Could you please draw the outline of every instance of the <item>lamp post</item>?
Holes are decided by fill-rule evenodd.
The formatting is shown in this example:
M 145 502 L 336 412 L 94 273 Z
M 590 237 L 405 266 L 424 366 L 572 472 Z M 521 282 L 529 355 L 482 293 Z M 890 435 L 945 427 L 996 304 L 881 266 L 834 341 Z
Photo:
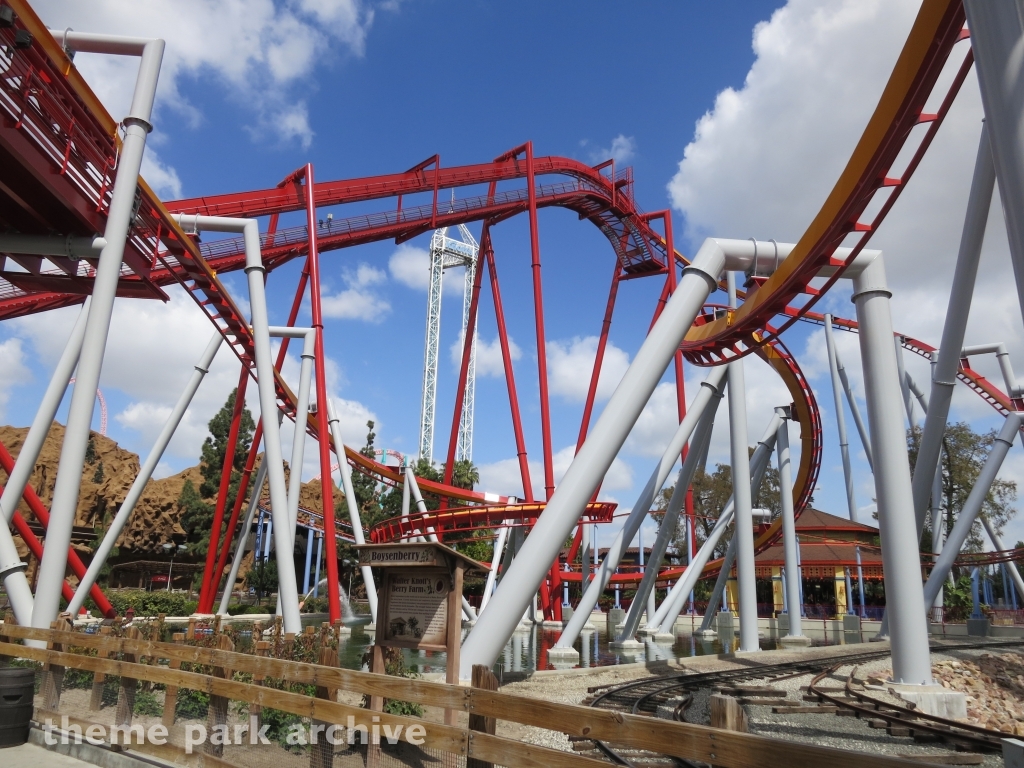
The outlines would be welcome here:
M 171 579 L 173 567 L 173 561 L 174 557 L 177 552 L 183 552 L 187 549 L 187 545 L 178 545 L 177 547 L 172 543 L 165 543 L 161 545 L 165 551 L 170 553 L 171 557 L 168 574 L 166 591 L 171 592 Z

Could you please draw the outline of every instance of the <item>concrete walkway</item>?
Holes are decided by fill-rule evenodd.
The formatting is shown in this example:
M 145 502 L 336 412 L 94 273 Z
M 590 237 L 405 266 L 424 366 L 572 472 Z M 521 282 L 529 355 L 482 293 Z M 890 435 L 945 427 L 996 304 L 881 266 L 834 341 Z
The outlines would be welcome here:
M 20 746 L 0 749 L 0 763 L 6 768 L 82 768 L 92 765 L 76 758 L 54 752 L 33 744 L 28 743 Z

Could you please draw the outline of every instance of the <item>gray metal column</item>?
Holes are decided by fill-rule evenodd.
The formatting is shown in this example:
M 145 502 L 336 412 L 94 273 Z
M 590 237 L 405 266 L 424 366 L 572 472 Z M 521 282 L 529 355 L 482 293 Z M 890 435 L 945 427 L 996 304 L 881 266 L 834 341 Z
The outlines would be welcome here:
M 663 632 L 670 630 L 683 607 L 689 592 L 693 589 L 719 540 L 729 523 L 733 522 L 734 512 L 734 499 L 730 498 L 714 527 L 686 570 L 673 586 L 649 623 Z M 780 418 L 775 413 L 749 461 L 751 494 L 759 487 L 766 469 L 776 439 Z
M 88 35 L 68 32 L 64 37 L 66 44 L 78 51 L 142 56 L 129 115 L 122 121 L 125 129 L 104 232 L 106 242 L 97 265 L 90 308 L 56 477 L 46 544 L 41 560 L 31 626 L 45 629 L 57 618 L 71 537 L 81 484 L 82 473 L 113 306 L 119 280 L 125 245 L 132 219 L 140 169 L 148 133 L 153 129 L 150 120 L 164 47 L 164 40 Z
M 860 326 L 859 338 L 862 358 L 874 462 L 874 475 L 889 618 L 894 681 L 912 684 L 930 684 L 932 680 L 927 625 L 921 587 L 920 560 L 903 416 L 903 408 L 898 379 L 889 302 L 891 294 L 887 287 L 883 258 L 880 254 L 855 277 L 853 297 Z
M 730 442 L 735 518 L 734 535 L 737 539 L 737 587 L 739 602 L 738 611 L 740 620 L 739 651 L 750 652 L 759 650 L 753 533 L 752 506 L 750 482 L 745 391 L 744 362 L 742 358 L 728 364 L 729 372 L 729 391 L 728 396 L 730 427 Z M 735 284 L 735 272 L 729 271 L 728 278 L 730 306 L 736 307 Z
M 312 557 L 314 537 L 314 529 L 311 527 L 307 529 L 307 542 L 302 594 L 304 595 L 308 594 L 310 587 L 310 570 L 312 562 Z
M 838 372 L 837 358 L 832 326 L 832 318 L 831 314 L 825 314 L 825 334 L 834 398 L 835 412 L 844 476 L 849 518 L 852 522 L 857 522 L 857 510 L 854 486 L 846 428 L 845 415 L 842 399 L 841 385 Z
M 558 640 L 555 648 L 571 648 L 589 618 L 599 598 L 619 564 L 628 545 L 637 534 L 657 495 L 667 479 L 686 442 L 696 427 L 713 394 L 720 391 L 727 372 L 725 367 L 718 367 L 711 370 L 690 405 L 685 417 L 678 427 L 646 484 L 634 504 L 626 521 L 614 540 L 589 586 L 584 590 L 580 601 Z
M 648 623 L 652 620 L 656 612 L 647 598 L 653 594 L 660 564 L 676 529 L 679 514 L 684 504 L 687 492 L 698 464 L 710 440 L 717 410 L 724 393 L 715 389 L 710 403 L 706 406 L 692 438 L 687 456 L 677 476 L 677 480 L 653 545 L 647 567 L 624 622 L 624 627 L 617 639 L 619 643 L 632 638 L 639 625 L 643 604 L 647 602 Z
M 992 524 L 987 515 L 981 512 L 980 516 L 982 523 L 994 547 L 998 551 L 1005 551 L 1006 549 L 1001 537 Z M 1024 579 L 1017 568 L 1015 563 L 1012 562 L 1006 565 L 1009 572 L 1019 594 L 1024 595 Z
M 254 482 L 251 487 L 248 510 L 239 533 L 231 566 L 217 613 L 221 615 L 227 615 L 232 589 L 237 579 L 240 566 L 246 550 L 249 534 L 267 474 L 266 468 L 267 464 L 264 459 L 258 468 Z M 260 552 L 254 552 L 254 559 L 258 558 Z
M 1024 118 L 1024 78 L 1021 74 L 1021 47 L 1024 43 L 1024 21 L 1020 2 L 980 2 L 976 0 L 965 0 L 964 5 L 967 16 L 979 85 L 992 147 L 992 157 L 998 182 L 1021 311 L 1024 317 L 1024 133 L 1020 129 Z
M 926 601 L 931 604 L 942 586 L 974 523 L 980 513 L 992 483 L 995 479 L 1009 450 L 1021 427 L 1022 419 L 1018 413 L 1010 412 L 1007 417 L 998 435 L 967 499 L 925 585 L 924 592 Z
M 776 443 L 776 452 L 779 475 L 781 510 L 785 565 L 787 573 L 798 573 L 794 506 L 791 461 L 788 428 L 789 408 L 776 408 L 775 411 L 783 420 L 779 427 Z M 799 637 L 803 636 L 800 611 L 789 611 L 789 629 L 786 637 Z M 789 579 L 788 586 L 787 605 L 800 605 L 799 585 L 795 579 Z M 826 333 L 831 325 L 827 317 L 826 322 Z
M 342 479 L 344 493 L 356 544 L 360 545 L 365 543 L 365 537 L 363 531 L 351 478 L 351 469 L 348 464 L 345 452 L 345 448 L 340 430 L 340 423 L 332 400 L 328 399 L 326 404 L 328 408 L 330 427 Z M 366 590 L 372 619 L 375 625 L 377 620 L 377 595 L 372 570 L 369 566 L 360 565 L 360 569 Z M 418 489 L 413 485 L 413 490 L 418 495 Z M 333 531 L 327 535 L 334 535 Z
M 493 664 L 518 623 L 520 617 L 535 593 L 590 497 L 607 471 L 665 371 L 675 352 L 710 292 L 716 288 L 725 263 L 725 254 L 717 244 L 706 242 L 698 251 L 644 342 L 535 525 L 529 538 L 495 592 L 495 599 L 503 608 L 502 612 L 489 611 L 476 625 L 464 643 L 461 656 L 460 677 L 469 679 L 473 664 Z
M 927 468 L 922 472 L 915 472 L 913 480 L 913 501 L 919 538 L 922 530 L 933 482 L 932 471 L 938 464 L 972 299 L 995 179 L 989 136 L 992 127 L 988 122 L 983 124 L 965 219 L 937 361 L 934 365 L 928 411 L 918 452 L 917 467 Z M 971 24 L 972 38 L 980 79 L 981 67 L 973 23 Z M 1010 3 L 992 3 L 991 7 L 1013 8 Z M 1004 212 L 1007 207 L 1004 197 Z
M 718 607 L 722 605 L 722 597 L 735 562 L 736 550 L 735 539 L 731 539 L 728 545 L 719 572 L 712 590 L 701 625 L 698 632 L 705 632 L 709 630 L 712 622 L 718 611 Z
M 81 580 L 67 610 L 74 616 L 78 614 L 99 574 L 125 526 L 194 396 L 210 367 L 224 339 L 219 331 L 215 331 L 197 364 L 186 386 L 157 439 L 107 531 L 93 555 L 88 568 Z

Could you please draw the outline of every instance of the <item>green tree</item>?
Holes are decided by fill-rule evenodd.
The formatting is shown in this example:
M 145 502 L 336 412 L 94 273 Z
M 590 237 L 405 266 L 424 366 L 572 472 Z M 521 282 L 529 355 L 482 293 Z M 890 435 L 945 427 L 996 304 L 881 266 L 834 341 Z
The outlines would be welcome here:
M 98 484 L 104 481 L 104 470 L 103 463 L 99 462 L 96 470 L 92 478 L 92 482 Z
M 458 488 L 469 490 L 473 490 L 480 479 L 479 472 L 476 466 L 468 459 L 463 459 L 454 461 L 452 473 L 452 485 Z
M 257 562 L 250 570 L 246 576 L 245 582 L 247 587 L 255 591 L 258 605 L 264 596 L 273 593 L 278 584 L 278 575 L 276 561 L 270 560 Z
M 965 421 L 947 425 L 943 441 L 941 468 L 942 483 L 941 516 L 948 537 L 978 477 L 995 441 L 996 431 L 977 433 Z M 996 478 L 983 502 L 982 510 L 997 531 L 1001 532 L 1003 527 L 1016 513 L 1017 486 L 1015 481 Z M 982 551 L 984 534 L 981 522 L 976 521 L 964 546 L 965 551 Z M 915 428 L 907 431 L 908 448 L 912 470 L 914 469 L 921 437 L 921 429 Z M 922 539 L 922 549 L 931 551 L 932 522 L 928 519 Z
M 92 465 L 97 459 L 95 444 L 95 439 L 94 435 L 90 434 L 85 455 L 85 462 Z
M 208 424 L 210 433 L 202 447 L 200 467 L 203 480 L 197 490 L 191 481 L 186 481 L 178 500 L 178 507 L 181 514 L 181 523 L 186 532 L 189 551 L 197 555 L 205 555 L 208 548 L 218 492 L 228 445 L 237 389 L 233 390 L 222 407 Z M 251 414 L 247 408 L 243 407 L 241 414 L 225 508 L 230 509 L 234 504 L 248 452 L 252 441 L 255 425 Z
M 702 468 L 698 468 L 691 483 L 694 512 L 696 517 L 697 541 L 698 547 L 705 541 L 732 495 L 731 465 L 718 463 L 714 472 L 709 474 Z M 759 489 L 752 498 L 753 507 L 770 510 L 773 520 L 781 513 L 780 481 L 777 469 L 770 466 L 766 470 Z M 652 516 L 661 524 L 675 485 L 663 489 L 655 503 Z M 681 513 L 673 541 L 674 546 L 681 551 L 685 551 L 683 514 Z M 716 556 L 723 555 L 731 538 L 731 528 L 720 539 L 715 551 Z M 754 449 L 748 449 L 748 453 L 752 454 Z

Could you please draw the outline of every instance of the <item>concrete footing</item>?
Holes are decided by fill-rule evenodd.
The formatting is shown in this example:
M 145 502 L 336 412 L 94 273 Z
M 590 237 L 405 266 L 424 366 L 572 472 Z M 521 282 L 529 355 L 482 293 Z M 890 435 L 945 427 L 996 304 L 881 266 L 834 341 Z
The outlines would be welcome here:
M 991 624 L 988 618 L 977 619 L 969 618 L 966 623 L 968 636 L 974 636 L 985 637 L 990 634 Z
M 550 620 L 545 620 L 540 625 L 542 629 L 558 630 L 564 627 L 565 622 Z
M 639 651 L 645 649 L 646 647 L 645 643 L 632 639 L 626 639 L 621 642 L 617 641 L 612 641 L 608 646 L 613 649 L 627 651 Z
M 967 717 L 966 700 L 966 694 L 948 689 L 938 685 L 917 685 L 897 684 L 893 683 L 886 686 L 888 690 L 908 702 L 915 704 L 917 709 L 927 714 L 950 719 L 962 719 Z
M 699 630 L 694 633 L 697 637 L 704 639 L 716 639 L 718 636 L 718 632 L 712 629 L 708 629 L 706 630 Z
M 783 648 L 797 648 L 799 649 L 811 646 L 812 642 L 811 638 L 801 635 L 797 636 L 787 635 L 778 640 L 779 645 Z
M 579 653 L 575 648 L 569 647 L 555 647 L 548 649 L 547 654 L 548 659 L 552 664 L 559 663 L 575 665 L 579 663 Z
M 615 635 L 620 631 L 619 627 L 624 624 L 626 613 L 625 609 L 617 608 L 610 608 L 606 617 L 606 629 L 609 635 Z
M 650 636 L 650 639 L 657 643 L 674 643 L 676 639 L 675 633 L 662 633 L 658 632 Z

